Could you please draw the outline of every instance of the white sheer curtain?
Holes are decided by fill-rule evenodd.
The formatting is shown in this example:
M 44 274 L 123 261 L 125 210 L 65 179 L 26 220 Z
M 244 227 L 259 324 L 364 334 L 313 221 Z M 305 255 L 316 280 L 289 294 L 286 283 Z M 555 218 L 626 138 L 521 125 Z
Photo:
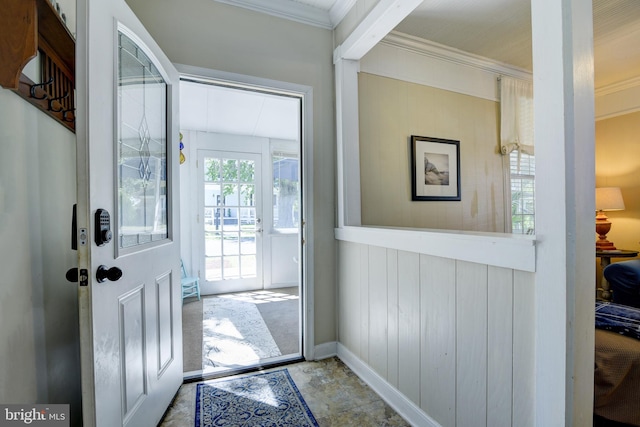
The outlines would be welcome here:
M 509 233 L 513 232 L 512 224 L 514 200 L 512 199 L 511 180 L 513 170 L 520 172 L 520 166 L 521 154 L 534 155 L 533 120 L 533 88 L 531 82 L 504 76 L 500 80 L 500 104 L 501 108 L 500 131 L 500 150 L 503 156 L 505 211 L 505 232 Z M 517 157 L 516 165 L 512 165 L 512 151 L 517 151 Z
M 500 81 L 501 125 L 500 139 L 501 137 L 501 150 L 502 154 L 508 154 L 515 150 L 519 150 L 522 153 L 533 155 L 534 151 L 533 128 L 533 90 L 532 83 L 522 80 L 506 77 L 502 77 Z

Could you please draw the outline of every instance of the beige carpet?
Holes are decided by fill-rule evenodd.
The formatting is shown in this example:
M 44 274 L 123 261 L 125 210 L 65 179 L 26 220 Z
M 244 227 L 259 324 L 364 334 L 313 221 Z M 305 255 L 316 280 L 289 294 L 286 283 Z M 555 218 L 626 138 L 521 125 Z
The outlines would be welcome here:
M 206 298 L 228 298 L 255 303 L 273 339 L 277 345 L 282 355 L 299 354 L 299 316 L 299 301 L 296 287 L 269 290 L 202 297 Z M 203 371 L 203 303 L 195 298 L 188 298 L 183 305 L 183 346 L 184 372 Z
M 205 371 L 220 370 L 217 368 L 237 368 L 256 365 L 262 360 L 278 357 L 282 355 L 255 303 L 237 299 L 230 296 L 229 298 L 204 298 L 203 303 L 203 366 Z
M 183 304 L 183 346 L 184 370 L 185 372 L 202 370 L 202 351 L 203 329 L 202 315 L 203 309 L 202 301 L 195 298 L 188 298 Z

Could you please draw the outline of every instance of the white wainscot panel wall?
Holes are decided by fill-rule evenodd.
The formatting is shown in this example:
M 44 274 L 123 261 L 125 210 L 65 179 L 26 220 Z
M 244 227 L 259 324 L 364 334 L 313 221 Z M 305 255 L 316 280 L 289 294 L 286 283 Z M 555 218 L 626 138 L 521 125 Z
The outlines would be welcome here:
M 342 240 L 339 244 L 339 356 L 360 375 L 402 415 L 414 425 L 451 427 L 458 426 L 470 427 L 533 426 L 534 360 L 534 273 Z

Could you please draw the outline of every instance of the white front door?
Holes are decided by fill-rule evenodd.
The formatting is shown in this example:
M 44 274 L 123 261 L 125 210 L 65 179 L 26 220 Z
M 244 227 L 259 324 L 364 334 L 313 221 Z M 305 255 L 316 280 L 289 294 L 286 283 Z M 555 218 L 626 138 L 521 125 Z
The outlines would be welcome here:
M 182 356 L 178 196 L 178 74 L 123 0 L 78 0 L 77 73 L 78 206 L 77 221 L 78 233 L 83 422 L 85 427 L 156 426 L 182 382 Z
M 262 212 L 261 155 L 256 153 L 199 150 L 198 167 L 199 180 L 201 191 L 200 204 L 201 210 L 200 233 L 204 251 L 201 270 L 205 272 L 204 279 L 218 293 L 238 292 L 248 290 L 261 289 L 263 285 L 262 264 L 262 237 L 263 225 Z

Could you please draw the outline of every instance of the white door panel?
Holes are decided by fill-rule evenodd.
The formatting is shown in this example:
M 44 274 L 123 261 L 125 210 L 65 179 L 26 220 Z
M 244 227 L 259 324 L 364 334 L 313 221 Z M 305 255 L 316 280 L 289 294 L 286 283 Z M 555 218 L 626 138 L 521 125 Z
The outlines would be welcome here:
M 77 74 L 78 206 L 78 228 L 86 229 L 87 242 L 78 244 L 79 268 L 86 271 L 86 281 L 79 286 L 83 408 L 84 426 L 156 426 L 182 381 L 182 357 L 178 194 L 178 74 L 123 0 L 78 0 Z M 109 225 L 113 238 L 103 244 L 96 243 L 96 236 L 105 233 L 96 227 L 98 208 L 110 212 Z M 114 274 L 118 269 L 123 275 L 113 274 L 101 282 L 97 278 L 100 265 Z

